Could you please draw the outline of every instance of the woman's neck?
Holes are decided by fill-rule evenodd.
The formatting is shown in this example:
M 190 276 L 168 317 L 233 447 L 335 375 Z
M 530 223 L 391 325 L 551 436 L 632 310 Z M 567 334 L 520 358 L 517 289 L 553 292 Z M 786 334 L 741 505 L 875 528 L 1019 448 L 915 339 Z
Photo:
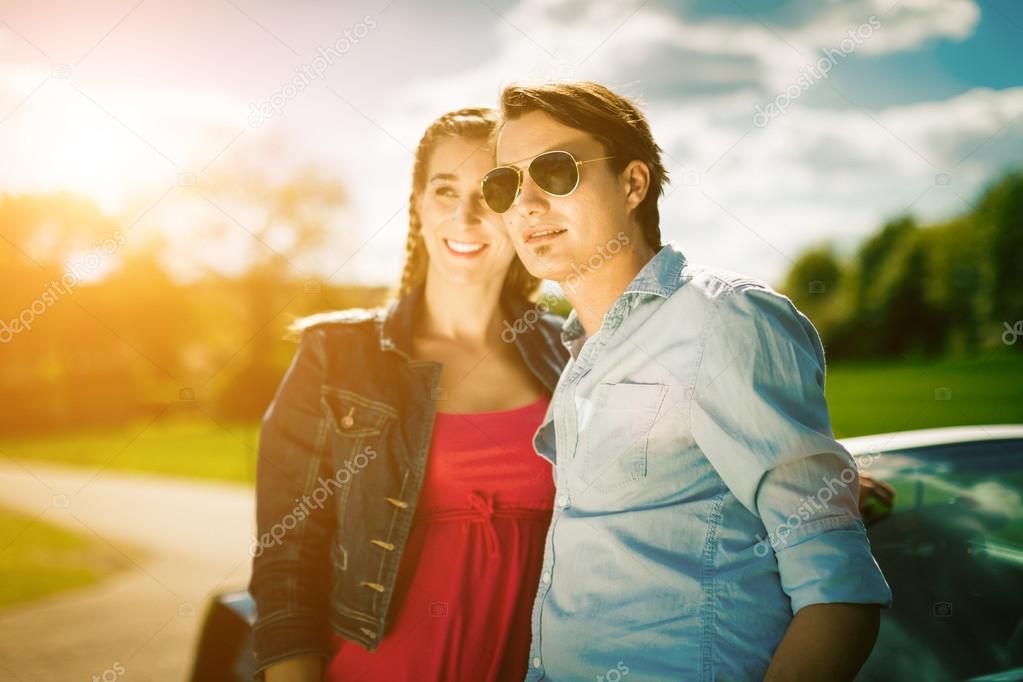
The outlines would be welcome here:
M 418 335 L 422 337 L 452 340 L 473 345 L 489 345 L 500 338 L 501 319 L 500 296 L 503 282 L 496 281 L 474 284 L 452 282 L 441 277 L 427 275 L 424 295 L 424 305 L 417 328 Z

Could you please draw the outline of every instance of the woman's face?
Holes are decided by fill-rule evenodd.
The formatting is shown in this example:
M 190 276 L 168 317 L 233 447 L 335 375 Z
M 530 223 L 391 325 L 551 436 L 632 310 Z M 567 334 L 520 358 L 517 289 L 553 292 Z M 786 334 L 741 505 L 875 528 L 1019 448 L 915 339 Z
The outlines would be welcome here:
M 462 284 L 473 284 L 491 281 L 503 282 L 509 266 L 517 255 L 506 233 L 500 215 L 493 213 L 483 202 L 480 190 L 481 177 L 493 167 L 493 148 L 481 138 L 449 137 L 435 143 L 428 165 L 426 185 L 416 199 L 426 249 L 429 257 L 428 276 L 441 278 Z

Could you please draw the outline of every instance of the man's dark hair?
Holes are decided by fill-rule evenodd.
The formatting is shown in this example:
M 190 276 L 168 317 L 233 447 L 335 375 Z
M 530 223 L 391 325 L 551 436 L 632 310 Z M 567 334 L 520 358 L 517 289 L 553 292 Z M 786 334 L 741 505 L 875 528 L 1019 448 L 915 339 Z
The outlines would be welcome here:
M 668 181 L 668 172 L 661 160 L 661 149 L 654 140 L 647 119 L 633 102 L 601 85 L 587 81 L 571 81 L 529 86 L 512 84 L 501 93 L 500 106 L 503 120 L 513 120 L 533 111 L 543 112 L 563 124 L 588 133 L 602 143 L 608 155 L 615 156 L 610 162 L 615 172 L 620 172 L 633 160 L 643 161 L 650 169 L 650 186 L 644 200 L 636 207 L 636 217 L 648 245 L 656 251 L 661 247 L 658 202 Z

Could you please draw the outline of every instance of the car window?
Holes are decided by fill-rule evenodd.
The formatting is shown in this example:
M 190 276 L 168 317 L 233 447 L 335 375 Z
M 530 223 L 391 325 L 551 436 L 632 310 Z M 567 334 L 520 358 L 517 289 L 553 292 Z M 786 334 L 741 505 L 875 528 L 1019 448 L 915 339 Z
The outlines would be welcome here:
M 871 547 L 893 591 L 893 607 L 883 614 L 879 641 L 860 679 L 964 679 L 1023 666 L 1023 439 L 1002 440 L 887 451 L 876 457 L 867 457 L 869 474 L 897 489 L 894 513 L 869 529 Z

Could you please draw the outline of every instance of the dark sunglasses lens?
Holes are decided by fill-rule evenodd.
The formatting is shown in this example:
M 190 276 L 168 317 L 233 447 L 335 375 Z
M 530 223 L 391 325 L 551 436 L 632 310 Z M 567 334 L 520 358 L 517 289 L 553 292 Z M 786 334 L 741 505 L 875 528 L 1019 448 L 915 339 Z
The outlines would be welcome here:
M 572 192 L 578 183 L 578 168 L 573 157 L 568 152 L 556 151 L 543 154 L 535 158 L 529 166 L 529 173 L 534 182 L 543 190 L 553 195 L 563 196 Z
M 518 175 L 512 168 L 496 168 L 487 173 L 484 177 L 481 185 L 484 201 L 491 210 L 497 213 L 504 213 L 511 207 L 516 197 L 518 186 Z

